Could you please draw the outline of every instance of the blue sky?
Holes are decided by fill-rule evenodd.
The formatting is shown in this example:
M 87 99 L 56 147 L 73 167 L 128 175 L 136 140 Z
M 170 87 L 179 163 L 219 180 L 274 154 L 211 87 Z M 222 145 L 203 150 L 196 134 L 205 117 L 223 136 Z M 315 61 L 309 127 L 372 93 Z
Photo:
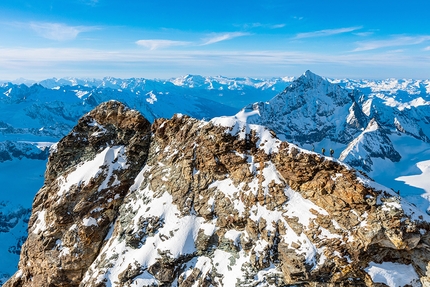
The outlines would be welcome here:
M 281 76 L 298 76 L 308 69 L 323 76 L 337 78 L 366 78 L 379 79 L 393 77 L 424 79 L 430 77 L 430 4 L 429 0 L 391 1 L 380 0 L 344 1 L 298 1 L 277 0 L 259 1 L 250 0 L 223 1 L 180 1 L 48 0 L 14 0 L 0 2 L 0 80 L 12 80 L 20 77 L 37 80 L 53 77 L 89 77 L 101 78 L 105 76 L 121 77 L 170 78 L 187 74 L 264 77 Z

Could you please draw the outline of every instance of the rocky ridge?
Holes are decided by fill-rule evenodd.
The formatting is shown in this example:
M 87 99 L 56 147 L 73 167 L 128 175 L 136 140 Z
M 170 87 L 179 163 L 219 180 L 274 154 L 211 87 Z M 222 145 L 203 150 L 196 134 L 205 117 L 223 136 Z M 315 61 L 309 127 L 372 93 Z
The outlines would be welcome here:
M 378 123 L 375 119 L 372 119 L 364 131 L 348 145 L 346 149 L 340 154 L 339 159 L 340 160 L 348 163 L 355 167 L 359 167 L 363 170 L 368 172 L 372 171 L 373 161 L 372 163 L 372 158 L 380 158 L 384 159 L 387 158 L 393 162 L 398 162 L 401 158 L 401 156 L 395 149 L 392 142 L 388 136 L 389 132 L 385 131 Z
M 348 90 L 341 86 L 335 81 L 321 77 L 307 70 L 282 92 L 267 102 L 259 102 L 248 105 L 234 116 L 239 119 L 251 123 L 267 126 L 272 129 L 282 138 L 308 149 L 316 145 L 319 151 L 323 148 L 336 148 L 338 155 L 342 153 L 342 160 L 358 169 L 378 174 L 372 163 L 372 159 L 388 159 L 394 163 L 399 162 L 402 156 L 396 149 L 388 136 L 393 135 L 406 135 L 423 142 L 426 146 L 430 141 L 430 123 L 428 115 L 430 108 L 429 102 L 420 97 L 413 99 L 409 98 L 402 102 L 396 100 L 396 95 L 377 94 L 373 93 L 367 95 L 356 89 Z M 386 136 L 377 136 L 360 143 L 361 147 L 360 154 L 353 152 L 352 146 L 362 139 L 367 128 L 376 123 Z M 421 96 L 428 98 L 427 94 Z M 381 138 L 385 141 L 377 141 Z M 389 145 L 389 149 L 383 147 Z
M 160 118 L 151 125 L 138 113 L 115 101 L 110 101 L 99 106 L 81 119 L 76 127 L 57 144 L 49 159 L 44 185 L 36 195 L 29 224 L 29 236 L 22 248 L 19 271 L 3 286 L 287 286 L 292 284 L 310 286 L 375 286 L 373 273 L 368 271 L 374 265 L 390 263 L 410 269 L 407 286 L 430 286 L 430 218 L 394 193 L 338 161 L 303 150 L 292 144 L 281 141 L 268 129 L 229 118 L 216 118 L 208 122 L 178 115 L 169 120 Z

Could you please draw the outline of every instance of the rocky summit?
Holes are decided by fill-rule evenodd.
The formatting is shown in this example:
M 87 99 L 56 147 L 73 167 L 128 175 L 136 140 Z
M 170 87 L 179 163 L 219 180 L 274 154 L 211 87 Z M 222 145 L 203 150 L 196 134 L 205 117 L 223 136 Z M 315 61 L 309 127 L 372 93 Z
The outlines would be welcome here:
M 178 114 L 169 119 L 158 119 L 151 125 L 141 114 L 114 100 L 102 104 L 80 119 L 76 127 L 51 150 L 44 185 L 35 197 L 28 229 L 29 235 L 22 248 L 18 271 L 4 286 L 255 286 L 430 286 L 430 216 L 421 212 L 394 192 L 374 182 L 365 175 L 334 159 L 301 149 L 276 137 L 275 133 L 261 126 L 242 122 L 231 117 L 202 121 Z

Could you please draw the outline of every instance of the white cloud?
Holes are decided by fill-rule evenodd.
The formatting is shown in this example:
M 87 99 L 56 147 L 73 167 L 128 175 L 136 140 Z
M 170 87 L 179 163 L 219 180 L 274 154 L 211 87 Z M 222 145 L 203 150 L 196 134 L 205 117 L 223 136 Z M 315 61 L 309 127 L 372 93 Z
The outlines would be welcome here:
M 228 40 L 239 37 L 244 36 L 250 35 L 249 33 L 237 32 L 230 32 L 232 33 L 214 34 L 210 37 L 203 39 L 204 42 L 200 45 L 208 45 Z
M 114 74 L 119 77 L 132 77 L 141 76 L 153 78 L 158 77 L 165 78 L 177 75 L 190 73 L 214 75 L 224 74 L 251 76 L 262 76 L 266 74 L 274 76 L 299 74 L 308 69 L 314 70 L 327 69 L 328 73 L 339 73 L 350 77 L 359 70 L 367 77 L 392 77 L 394 72 L 401 74 L 405 77 L 423 77 L 430 68 L 430 55 L 407 54 L 394 51 L 368 54 L 356 53 L 334 54 L 317 52 L 313 53 L 298 51 L 251 51 L 183 50 L 156 50 L 150 53 L 141 49 L 127 50 L 107 50 L 68 48 L 18 48 L 12 49 L 0 48 L 0 79 L 24 77 L 31 79 L 41 79 L 54 76 L 101 77 Z M 293 68 L 297 71 L 292 74 L 288 74 Z
M 274 29 L 282 28 L 286 26 L 286 24 L 273 24 L 275 25 L 270 25 L 269 28 Z
M 35 31 L 38 35 L 51 40 L 60 41 L 74 40 L 80 33 L 98 29 L 97 27 L 81 26 L 70 26 L 63 24 L 59 23 L 37 22 L 30 23 L 30 28 Z
M 154 50 L 176 46 L 186 46 L 190 45 L 195 46 L 203 46 L 212 44 L 224 41 L 243 36 L 249 35 L 249 33 L 237 32 L 232 32 L 230 33 L 214 33 L 207 37 L 202 39 L 203 43 L 180 41 L 171 40 L 157 39 L 140 40 L 136 41 L 137 45 L 145 47 L 151 50 Z
M 420 44 L 427 41 L 430 41 L 430 36 L 425 35 L 427 36 L 399 36 L 395 38 L 386 40 L 365 41 L 357 42 L 358 47 L 352 51 L 358 52 L 361 51 L 366 51 L 389 47 L 394 47 Z
M 426 47 L 422 50 L 426 51 L 430 51 L 430 46 Z
M 191 42 L 181 41 L 168 40 L 158 39 L 149 39 L 147 40 L 140 40 L 136 41 L 137 45 L 145 47 L 151 50 L 155 50 L 175 46 L 183 46 L 191 44 L 189 43 Z
M 239 63 L 255 64 L 262 63 L 271 64 L 300 63 L 304 64 L 309 63 L 333 63 L 353 65 L 356 64 L 373 64 L 375 65 L 386 64 L 387 60 L 391 58 L 390 64 L 410 63 L 408 61 L 422 61 L 423 56 L 417 55 L 408 55 L 404 54 L 392 59 L 393 54 L 398 52 L 398 50 L 389 52 L 377 53 L 370 55 L 365 55 L 353 53 L 337 54 L 317 53 L 294 51 L 223 51 L 206 51 L 202 50 L 182 51 L 159 50 L 152 53 L 145 53 L 138 49 L 125 51 L 121 50 L 102 50 L 92 49 L 70 48 L 0 48 L 0 63 L 11 62 L 15 61 L 24 63 L 27 62 L 39 63 L 68 62 L 85 62 L 89 60 L 95 61 L 112 62 L 137 62 L 141 61 L 162 62 L 179 62 L 186 61 L 198 63 L 203 60 L 207 61 Z M 424 59 L 430 59 L 428 56 Z
M 358 26 L 354 27 L 350 27 L 334 29 L 328 29 L 302 33 L 297 34 L 295 38 L 298 39 L 306 38 L 319 37 L 329 36 L 334 35 L 346 33 L 358 30 L 363 28 L 361 26 Z
M 246 29 L 259 28 L 277 29 L 282 28 L 286 26 L 287 25 L 283 23 L 277 24 L 264 24 L 260 23 L 256 22 L 258 23 L 246 24 L 245 23 L 242 27 Z M 237 24 L 236 26 L 238 26 Z
M 374 32 L 369 31 L 367 32 L 358 32 L 353 34 L 361 37 L 366 37 L 374 34 Z

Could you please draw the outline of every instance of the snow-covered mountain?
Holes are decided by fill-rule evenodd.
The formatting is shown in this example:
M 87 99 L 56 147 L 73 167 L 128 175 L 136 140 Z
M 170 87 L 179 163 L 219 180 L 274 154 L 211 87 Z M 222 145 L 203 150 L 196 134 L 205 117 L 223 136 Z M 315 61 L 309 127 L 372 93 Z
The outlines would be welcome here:
M 355 167 L 370 172 L 372 171 L 373 163 L 372 158 L 388 159 L 392 162 L 399 162 L 402 156 L 396 151 L 386 131 L 379 125 L 377 121 L 373 118 L 369 123 L 365 130 L 358 136 L 354 140 L 350 142 L 345 150 L 343 150 L 339 157 L 340 161 L 346 162 Z
M 360 109 L 355 109 L 355 99 L 344 89 L 337 85 L 332 84 L 326 80 L 308 71 L 301 77 L 300 77 L 282 92 L 268 102 L 260 102 L 246 106 L 243 110 L 236 115 L 238 117 L 250 123 L 256 123 L 267 126 L 290 141 L 302 144 L 319 142 L 325 139 L 342 143 L 348 143 L 353 139 L 355 134 L 359 132 L 366 124 Z
M 391 187 L 425 210 L 429 208 L 429 201 L 424 199 L 430 194 L 430 182 L 425 183 L 408 181 L 404 176 L 414 175 L 418 163 L 430 160 L 430 94 L 423 94 L 426 90 L 421 87 L 429 81 L 422 81 L 418 94 L 405 96 L 402 92 L 412 90 L 402 86 L 403 90 L 399 93 L 399 86 L 393 85 L 393 89 L 378 88 L 369 84 L 373 90 L 369 95 L 357 90 L 347 90 L 335 82 L 307 71 L 282 92 L 267 102 L 259 102 L 248 105 L 233 117 L 243 121 L 263 125 L 272 129 L 282 138 L 308 149 L 313 149 L 320 152 L 324 149 L 328 155 L 329 148 L 334 150 L 334 156 L 353 166 L 366 172 L 379 182 Z M 415 186 L 409 186 L 396 179 L 400 177 Z M 347 87 L 354 87 L 358 82 L 351 82 Z M 364 89 L 364 83 L 359 88 Z M 428 173 L 422 173 L 423 178 Z
M 422 210 L 426 210 L 430 201 L 430 190 L 428 178 L 430 174 L 430 148 L 428 143 L 430 135 L 430 81 L 389 79 L 381 81 L 370 80 L 330 79 L 323 78 L 308 71 L 298 78 L 290 77 L 267 79 L 208 77 L 192 75 L 167 80 L 129 79 L 106 78 L 102 79 L 80 79 L 74 78 L 48 79 L 32 85 L 5 83 L 0 85 L 0 179 L 3 183 L 0 201 L 0 212 L 9 216 L 0 218 L 0 224 L 8 227 L 0 231 L 1 242 L 0 257 L 9 259 L 0 261 L 0 271 L 6 279 L 13 272 L 22 239 L 26 236 L 25 227 L 34 194 L 44 184 L 44 174 L 49 147 L 68 133 L 80 117 L 104 101 L 116 99 L 139 111 L 151 122 L 160 117 L 170 118 L 176 113 L 186 114 L 200 119 L 234 115 L 238 119 L 252 123 L 264 124 L 274 130 L 281 139 L 286 139 L 303 148 L 320 152 L 324 147 L 328 156 L 330 148 L 334 150 L 334 155 L 357 168 L 369 172 L 372 178 L 392 188 L 416 204 Z
M 157 119 L 152 125 L 140 114 L 115 101 L 108 101 L 82 117 L 72 131 L 57 144 L 50 155 L 44 184 L 35 197 L 29 224 L 29 235 L 23 246 L 18 271 L 4 286 L 41 286 L 87 286 L 163 286 L 167 287 L 206 286 L 257 286 L 264 287 L 287 286 L 376 286 L 384 282 L 391 286 L 428 286 L 430 263 L 430 217 L 400 197 L 393 191 L 374 182 L 339 161 L 305 150 L 276 138 L 267 127 L 245 123 L 231 117 L 214 118 L 210 121 L 201 121 L 180 114 L 170 119 Z
M 392 96 L 396 98 L 400 98 L 402 102 L 407 102 L 415 99 L 421 95 L 425 97 L 430 93 L 430 80 L 399 79 L 391 78 L 392 79 L 378 80 L 367 80 L 363 79 L 359 80 L 351 79 L 327 79 L 332 83 L 337 84 L 345 88 L 350 89 L 357 89 L 361 91 L 366 94 L 381 94 L 387 96 L 387 97 Z
M 47 88 L 53 89 L 64 86 L 79 86 L 103 89 L 108 88 L 116 90 L 130 91 L 137 94 L 147 93 L 151 91 L 156 94 L 161 93 L 168 92 L 175 95 L 184 95 L 194 97 L 198 97 L 217 102 L 231 107 L 240 108 L 249 103 L 255 101 L 269 99 L 282 90 L 290 83 L 294 80 L 294 77 L 272 78 L 268 79 L 250 78 L 229 78 L 220 76 L 216 77 L 205 77 L 197 75 L 187 75 L 182 77 L 165 80 L 157 79 L 152 80 L 148 79 L 137 78 L 123 79 L 108 77 L 101 79 L 54 78 L 41 81 L 39 84 Z
M 26 227 L 32 200 L 36 192 L 43 184 L 43 176 L 50 146 L 59 140 L 69 132 L 81 116 L 87 113 L 99 104 L 112 99 L 117 99 L 138 110 L 150 121 L 160 117 L 169 118 L 176 113 L 183 113 L 199 119 L 208 119 L 222 115 L 233 115 L 246 103 L 262 99 L 268 99 L 286 87 L 292 78 L 262 79 L 213 77 L 208 79 L 200 76 L 187 75 L 179 78 L 167 80 L 128 79 L 106 78 L 100 80 L 94 79 L 49 79 L 36 83 L 21 79 L 11 83 L 0 84 L 0 178 L 2 185 L 0 197 L 0 213 L 7 217 L 0 217 L 0 225 L 6 227 L 0 230 L 0 257 L 6 260 L 0 260 L 0 284 L 12 274 L 18 261 L 20 244 L 27 234 Z

